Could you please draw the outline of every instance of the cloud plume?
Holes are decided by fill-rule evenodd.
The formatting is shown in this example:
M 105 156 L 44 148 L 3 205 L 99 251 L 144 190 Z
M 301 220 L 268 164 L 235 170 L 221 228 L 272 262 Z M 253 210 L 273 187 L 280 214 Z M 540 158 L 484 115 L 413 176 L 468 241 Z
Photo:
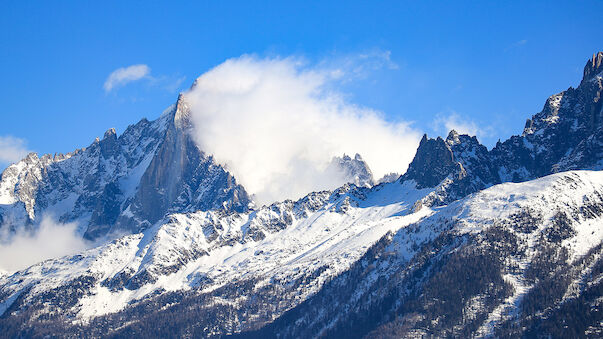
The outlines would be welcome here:
M 103 87 L 106 93 L 107 93 L 118 87 L 134 81 L 142 79 L 146 77 L 150 74 L 150 69 L 147 65 L 143 64 L 139 64 L 135 65 L 132 65 L 128 67 L 124 67 L 117 69 L 110 74 L 106 80 Z
M 9 271 L 9 272 L 23 269 L 49 258 L 54 258 L 76 253 L 85 249 L 91 245 L 76 234 L 76 223 L 71 223 L 63 224 L 55 222 L 51 217 L 44 217 L 38 227 L 33 231 L 20 231 L 15 234 L 6 234 L 1 237 L 6 242 L 0 242 L 0 270 Z M 5 232 L 8 228 L 4 228 Z
M 214 155 L 217 161 L 225 165 L 260 203 L 266 203 L 287 198 L 298 198 L 312 191 L 334 188 L 344 183 L 343 177 L 333 174 L 328 165 L 333 156 L 360 153 L 378 178 L 390 172 L 404 172 L 414 155 L 421 134 L 405 122 L 387 122 L 380 112 L 347 102 L 337 88 L 350 72 L 344 68 L 312 67 L 297 58 L 259 58 L 246 55 L 238 58 L 230 59 L 199 77 L 194 87 L 185 96 L 191 105 L 196 141 L 201 149 Z

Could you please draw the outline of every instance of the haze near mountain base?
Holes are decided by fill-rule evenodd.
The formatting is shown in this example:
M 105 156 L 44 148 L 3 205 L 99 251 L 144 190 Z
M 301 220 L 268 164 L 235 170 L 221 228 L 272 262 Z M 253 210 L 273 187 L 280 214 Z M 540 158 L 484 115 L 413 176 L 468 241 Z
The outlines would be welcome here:
M 404 122 L 387 122 L 378 111 L 348 103 L 336 86 L 349 74 L 346 69 L 310 67 L 295 58 L 260 58 L 245 55 L 238 58 L 230 59 L 199 77 L 186 96 L 186 101 L 190 103 L 195 127 L 195 139 L 200 148 L 213 155 L 219 163 L 224 164 L 260 204 L 303 196 L 309 192 L 335 188 L 347 182 L 340 172 L 328 166 L 335 155 L 360 153 L 378 179 L 389 173 L 404 170 L 411 161 L 421 134 Z
M 92 245 L 92 243 L 87 243 L 76 231 L 77 223 L 72 223 L 62 224 L 55 221 L 50 216 L 44 216 L 37 230 L 29 232 L 24 229 L 20 229 L 14 234 L 7 234 L 10 230 L 6 227 L 2 228 L 0 232 L 0 270 L 13 271 L 23 269 L 46 259 L 59 257 L 72 254 L 86 249 Z

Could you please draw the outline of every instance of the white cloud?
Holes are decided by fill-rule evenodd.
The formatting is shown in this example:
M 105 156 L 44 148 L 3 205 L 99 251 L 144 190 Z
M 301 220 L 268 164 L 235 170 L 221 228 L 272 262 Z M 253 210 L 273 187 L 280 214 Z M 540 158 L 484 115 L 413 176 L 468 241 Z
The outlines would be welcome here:
M 90 247 L 88 243 L 76 234 L 76 223 L 71 223 L 63 224 L 55 222 L 51 217 L 44 217 L 36 230 L 32 232 L 22 231 L 12 235 L 4 234 L 0 239 L 9 239 L 9 243 L 0 243 L 0 270 L 11 271 L 21 270 L 46 259 L 59 257 L 76 253 Z M 8 228 L 4 228 L 5 232 Z
M 26 146 L 26 140 L 10 136 L 0 136 L 0 165 L 4 164 L 8 165 L 17 162 L 26 156 L 30 152 Z
M 104 89 L 107 93 L 117 87 L 122 86 L 130 82 L 142 79 L 150 75 L 150 69 L 147 65 L 143 64 L 139 64 L 126 67 L 120 68 L 114 71 L 109 75 L 104 84 Z
M 375 49 L 360 54 L 340 56 L 330 58 L 322 60 L 317 69 L 329 73 L 334 78 L 342 77 L 344 82 L 365 79 L 375 71 L 384 70 L 398 70 L 400 66 L 391 60 L 391 52 Z
M 456 112 L 453 111 L 445 114 L 441 113 L 437 115 L 434 121 L 434 130 L 446 136 L 450 130 L 454 130 L 461 134 L 467 134 L 471 136 L 476 136 L 481 139 L 490 135 L 493 129 L 489 126 L 481 126 L 474 121 L 466 117 L 462 116 Z
M 528 42 L 528 40 L 527 39 L 523 39 L 518 41 L 517 41 L 511 44 L 503 50 L 506 52 L 512 49 L 518 48 L 527 44 Z
M 196 139 L 201 149 L 214 155 L 217 161 L 225 165 L 260 203 L 266 203 L 287 198 L 298 198 L 312 191 L 323 189 L 331 189 L 343 184 L 341 176 L 329 172 L 327 165 L 334 155 L 360 153 L 372 169 L 376 178 L 391 172 L 404 172 L 413 157 L 421 134 L 404 122 L 391 123 L 385 120 L 379 112 L 346 102 L 335 87 L 350 71 L 344 68 L 331 69 L 322 64 L 318 67 L 309 67 L 297 58 L 273 58 L 261 59 L 251 56 L 244 56 L 230 59 L 199 77 L 195 88 L 185 95 L 191 104 Z
M 172 78 L 166 78 L 164 82 L 163 88 L 169 92 L 176 92 L 179 90 L 186 79 L 186 76 L 180 76 L 182 77 Z

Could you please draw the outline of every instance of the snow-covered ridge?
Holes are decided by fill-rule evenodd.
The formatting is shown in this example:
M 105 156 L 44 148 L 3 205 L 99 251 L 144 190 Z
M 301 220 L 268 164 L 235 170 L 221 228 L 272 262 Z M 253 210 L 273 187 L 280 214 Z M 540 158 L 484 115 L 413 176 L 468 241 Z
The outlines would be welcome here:
M 520 183 L 508 183 L 496 185 L 434 210 L 427 216 L 384 237 L 345 273 L 336 277 L 317 294 L 272 324 L 266 325 L 264 334 L 287 337 L 342 336 L 351 328 L 362 336 L 367 326 L 375 331 L 368 337 L 459 336 L 469 333 L 477 337 L 496 336 L 502 325 L 509 326 L 509 322 L 523 334 L 520 321 L 531 320 L 530 310 L 545 299 L 550 312 L 581 295 L 603 276 L 600 270 L 603 239 L 603 171 L 570 171 Z M 567 273 L 567 287 L 562 281 L 553 292 L 548 284 L 556 275 Z M 478 265 L 466 271 L 462 271 L 465 265 Z M 481 264 L 491 266 L 492 270 L 481 268 Z M 598 271 L 592 268 L 599 262 Z M 528 297 L 528 306 L 522 303 Z
M 19 295 L 21 305 L 36 304 L 41 296 L 74 283 L 85 281 L 84 290 L 71 296 L 68 312 L 81 320 L 121 310 L 147 297 L 178 290 L 194 290 L 200 293 L 211 293 L 215 289 L 251 279 L 256 281 L 256 289 L 275 280 L 288 283 L 320 271 L 309 284 L 283 294 L 291 308 L 316 293 L 324 282 L 349 268 L 370 247 L 389 232 L 395 233 L 388 253 L 397 253 L 400 268 L 411 261 L 419 248 L 453 226 L 452 231 L 459 235 L 480 233 L 502 220 L 510 220 L 526 209 L 540 218 L 539 226 L 529 232 L 518 230 L 517 235 L 530 243 L 549 228 L 559 211 L 570 215 L 572 234 L 562 241 L 570 254 L 570 259 L 579 257 L 603 240 L 603 229 L 596 226 L 603 221 L 600 215 L 570 214 L 597 203 L 603 204 L 603 171 L 575 171 L 556 174 L 529 182 L 499 184 L 436 210 L 425 208 L 413 210 L 413 204 L 429 193 L 428 189 L 418 190 L 410 182 L 383 184 L 369 190 L 348 185 L 337 191 L 314 193 L 296 202 L 286 201 L 245 213 L 209 211 L 172 215 L 143 233 L 126 236 L 110 243 L 75 256 L 46 261 L 21 272 L 0 278 L 1 307 L 8 310 Z M 490 320 L 494 323 L 503 320 L 504 312 Z M 523 281 L 520 276 L 508 276 L 509 281 Z M 518 285 L 518 292 L 530 288 Z
M 446 204 L 490 186 L 505 182 L 521 182 L 564 171 L 580 169 L 603 170 L 603 112 L 600 99 L 603 92 L 603 83 L 597 75 L 601 72 L 603 53 L 599 53 L 586 63 L 583 80 L 577 88 L 571 88 L 549 97 L 541 111 L 527 120 L 522 134 L 513 136 L 502 142 L 498 142 L 490 151 L 478 142 L 477 138 L 451 131 L 447 138 L 430 139 L 425 135 L 420 144 L 416 155 L 403 178 L 416 180 L 421 187 L 442 187 L 445 182 L 447 187 L 429 202 L 435 204 Z
M 202 211 L 171 215 L 143 233 L 126 236 L 107 244 L 75 256 L 46 261 L 28 269 L 0 279 L 0 294 L 6 297 L 2 301 L 6 309 L 15 295 L 27 292 L 26 300 L 34 301 L 39 295 L 83 279 L 90 279 L 90 285 L 71 312 L 82 318 L 118 311 L 132 302 L 152 293 L 195 288 L 208 291 L 244 278 L 255 277 L 268 282 L 275 277 L 286 277 L 288 281 L 312 272 L 323 266 L 329 266 L 328 276 L 342 272 L 369 247 L 386 233 L 417 221 L 432 212 L 427 208 L 411 213 L 412 204 L 426 194 L 428 190 L 417 190 L 412 183 L 393 182 L 370 189 L 347 185 L 333 192 L 321 192 L 313 193 L 297 201 L 285 201 L 244 213 L 217 211 Z M 300 291 L 302 297 L 312 294 L 318 289 L 317 285 L 310 289 Z

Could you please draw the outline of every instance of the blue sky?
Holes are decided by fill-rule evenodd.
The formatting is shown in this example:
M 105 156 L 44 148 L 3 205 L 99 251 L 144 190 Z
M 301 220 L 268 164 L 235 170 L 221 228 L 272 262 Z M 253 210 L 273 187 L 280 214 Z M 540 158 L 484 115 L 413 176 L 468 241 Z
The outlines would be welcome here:
M 0 7 L 0 97 L 1 101 L 0 148 L 12 146 L 42 153 L 66 152 L 88 145 L 110 127 L 115 127 L 119 133 L 143 117 L 155 118 L 175 100 L 179 91 L 187 89 L 195 78 L 228 59 L 254 53 L 260 57 L 297 56 L 316 63 L 361 55 L 387 53 L 393 67 L 382 67 L 340 87 L 350 102 L 380 110 L 389 121 L 412 121 L 415 128 L 430 135 L 445 134 L 446 122 L 461 124 L 478 131 L 478 137 L 487 145 L 521 132 L 525 119 L 540 110 L 548 96 L 579 83 L 585 61 L 595 52 L 603 49 L 602 21 L 603 1 L 459 2 L 405 1 L 379 2 L 354 1 L 340 2 L 173 2 L 125 1 L 89 2 L 61 1 L 49 2 L 3 1 Z M 103 87 L 114 70 L 132 65 L 146 65 L 148 73 L 144 78 L 107 90 Z

